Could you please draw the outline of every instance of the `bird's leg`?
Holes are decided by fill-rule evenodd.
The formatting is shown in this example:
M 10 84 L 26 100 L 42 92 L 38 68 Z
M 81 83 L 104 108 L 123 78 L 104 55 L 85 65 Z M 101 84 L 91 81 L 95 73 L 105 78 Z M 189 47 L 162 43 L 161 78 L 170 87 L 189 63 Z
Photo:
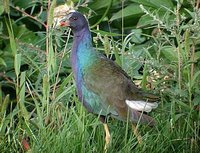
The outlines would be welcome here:
M 132 124 L 133 131 L 135 136 L 136 136 L 137 139 L 139 144 L 143 143 L 142 142 L 142 138 L 140 134 L 139 134 L 136 126 L 134 125 L 136 124 Z
M 105 132 L 105 139 L 106 143 L 104 149 L 106 152 L 107 150 L 107 149 L 110 143 L 110 134 L 108 126 L 106 123 L 103 123 L 104 128 Z

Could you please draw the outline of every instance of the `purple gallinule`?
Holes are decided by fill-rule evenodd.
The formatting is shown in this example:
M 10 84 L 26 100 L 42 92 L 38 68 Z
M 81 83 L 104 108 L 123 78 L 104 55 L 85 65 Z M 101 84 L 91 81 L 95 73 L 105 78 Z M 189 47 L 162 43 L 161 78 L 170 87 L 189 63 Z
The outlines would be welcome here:
M 146 93 L 140 89 L 133 83 L 131 79 L 124 70 L 114 62 L 106 57 L 102 54 L 96 51 L 92 44 L 92 38 L 87 19 L 80 13 L 76 11 L 72 11 L 65 16 L 64 16 L 60 22 L 60 26 L 64 26 L 70 27 L 74 35 L 73 40 L 73 44 L 71 54 L 71 60 L 72 68 L 76 85 L 77 93 L 80 101 L 85 107 L 88 111 L 92 113 L 100 116 L 101 120 L 104 124 L 104 128 L 106 133 L 105 140 L 106 138 L 106 148 L 108 145 L 110 140 L 110 136 L 108 127 L 105 121 L 105 117 L 110 116 L 117 119 L 124 121 L 130 120 L 133 125 L 134 133 L 137 138 L 139 143 L 141 143 L 141 139 L 134 124 L 138 122 L 147 124 L 153 126 L 155 123 L 154 119 L 147 115 L 142 112 L 149 112 L 158 106 L 156 102 L 158 99 L 158 97 L 152 94 Z

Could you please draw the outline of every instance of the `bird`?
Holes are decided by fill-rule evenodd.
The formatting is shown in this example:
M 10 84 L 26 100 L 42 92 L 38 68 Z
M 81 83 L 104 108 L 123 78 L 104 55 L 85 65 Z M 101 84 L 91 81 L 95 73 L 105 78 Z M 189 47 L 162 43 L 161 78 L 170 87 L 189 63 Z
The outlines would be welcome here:
M 77 11 L 71 10 L 61 19 L 59 23 L 61 27 L 68 27 L 72 30 L 73 36 L 73 41 L 71 51 L 70 59 L 72 67 L 72 70 L 76 86 L 77 93 L 79 100 L 83 105 L 89 112 L 94 114 L 100 116 L 100 121 L 102 121 L 104 126 L 105 134 L 105 148 L 108 148 L 110 141 L 110 134 L 108 125 L 105 119 L 109 116 L 116 119 L 123 121 L 130 121 L 132 125 L 134 133 L 138 141 L 138 143 L 142 143 L 142 138 L 139 134 L 136 125 L 137 122 L 151 126 L 155 125 L 155 120 L 151 117 L 144 113 L 149 112 L 153 109 L 158 108 L 158 102 L 159 96 L 146 92 L 136 86 L 133 82 L 130 76 L 118 65 L 112 60 L 108 58 L 102 53 L 98 52 L 93 46 L 91 33 L 88 21 L 84 15 Z

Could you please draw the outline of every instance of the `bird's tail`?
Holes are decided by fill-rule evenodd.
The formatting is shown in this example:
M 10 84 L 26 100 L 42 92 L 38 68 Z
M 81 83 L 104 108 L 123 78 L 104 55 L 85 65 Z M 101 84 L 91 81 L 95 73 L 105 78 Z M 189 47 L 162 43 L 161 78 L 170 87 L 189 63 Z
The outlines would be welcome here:
M 135 123 L 140 122 L 138 123 L 145 124 L 146 124 L 150 126 L 154 126 L 156 124 L 155 120 L 151 117 L 147 115 L 142 112 L 139 112 L 135 110 L 131 109 L 130 110 L 130 120 Z
M 149 93 L 142 93 L 143 100 L 150 102 L 155 102 L 159 101 L 160 97 L 156 95 Z

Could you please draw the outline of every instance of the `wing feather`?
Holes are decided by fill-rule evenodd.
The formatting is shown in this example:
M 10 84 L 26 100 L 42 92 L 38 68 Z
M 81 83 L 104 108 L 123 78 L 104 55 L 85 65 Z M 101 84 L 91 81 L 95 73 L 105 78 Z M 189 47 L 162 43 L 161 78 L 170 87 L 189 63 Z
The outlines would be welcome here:
M 143 94 L 143 92 L 135 86 L 131 79 L 127 74 L 126 72 L 122 70 L 119 66 L 112 61 L 106 58 L 102 57 L 97 59 L 91 67 L 88 67 L 88 69 L 84 71 L 84 80 L 86 88 L 93 92 L 100 97 L 101 101 L 100 102 L 105 106 L 110 107 L 110 108 L 118 113 L 120 119 L 126 120 L 127 116 L 128 109 L 132 109 L 130 110 L 134 113 L 131 114 L 137 114 L 137 115 L 141 114 L 127 105 L 126 100 L 132 100 L 143 101 L 147 99 L 149 95 L 149 98 L 151 94 Z M 149 116 L 147 120 L 151 120 Z M 155 100 L 149 100 L 151 101 L 149 102 L 153 101 Z

